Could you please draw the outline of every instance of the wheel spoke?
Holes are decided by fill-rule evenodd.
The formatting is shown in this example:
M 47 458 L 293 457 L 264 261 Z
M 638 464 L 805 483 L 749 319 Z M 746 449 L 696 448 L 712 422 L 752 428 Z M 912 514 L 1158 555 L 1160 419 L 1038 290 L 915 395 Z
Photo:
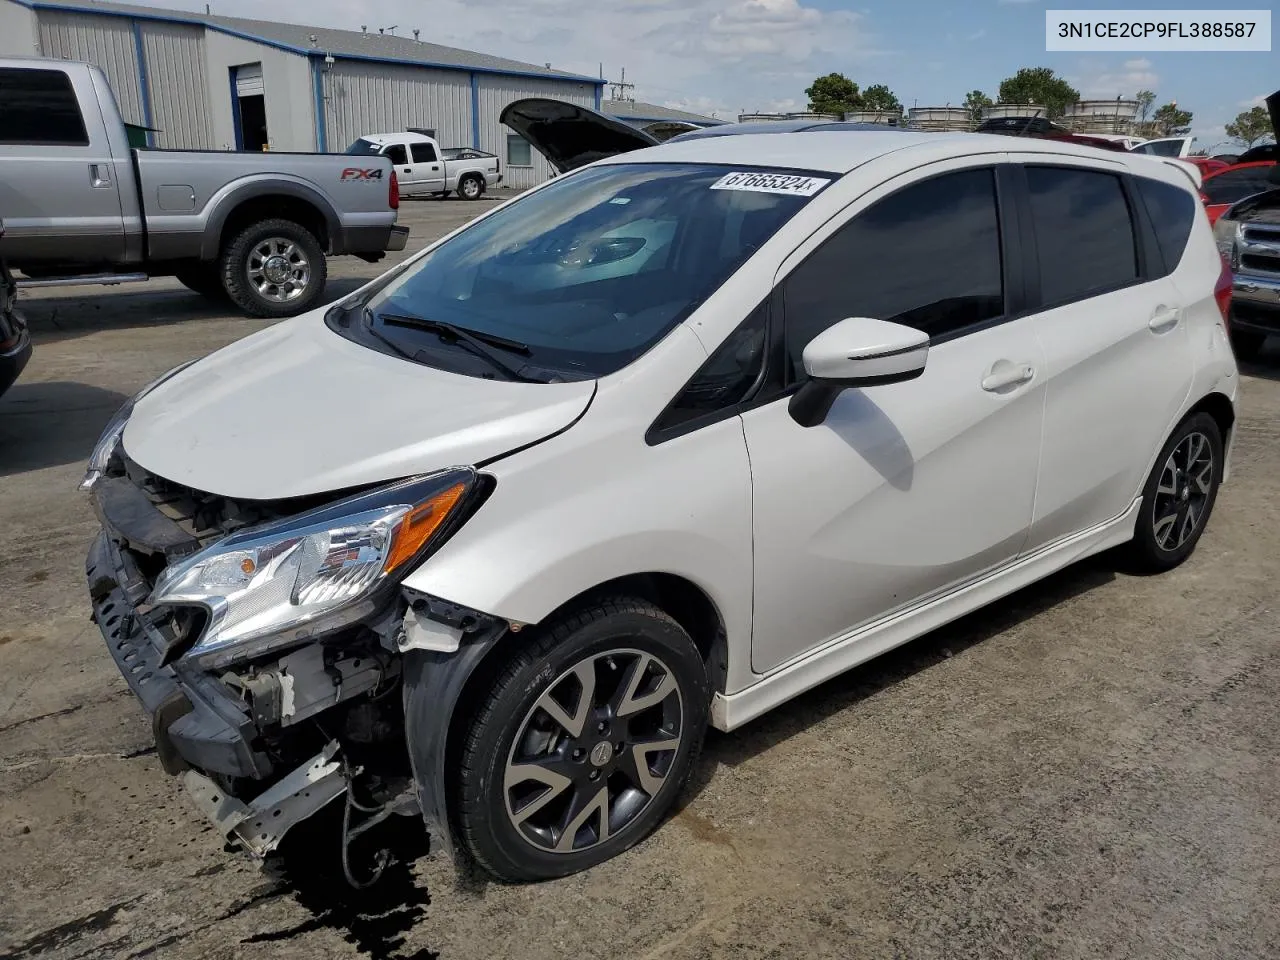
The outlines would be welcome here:
M 504 787 L 508 800 L 508 806 L 513 822 L 519 825 L 559 796 L 572 785 L 572 779 L 536 763 L 509 764 L 504 777 Z M 546 788 L 543 792 L 524 804 L 517 810 L 511 809 L 509 796 L 511 788 L 532 781 L 543 784 Z
M 1213 464 L 1211 459 L 1194 478 L 1196 490 L 1202 495 L 1206 496 L 1210 493 L 1213 474 Z
M 1163 549 L 1169 549 L 1167 543 L 1170 534 L 1173 530 L 1177 521 L 1177 512 L 1174 511 L 1158 519 L 1153 529 L 1153 535 L 1158 545 Z
M 655 774 L 650 767 L 650 756 L 678 749 L 680 742 L 679 736 L 650 741 L 637 743 L 631 746 L 628 752 L 628 773 L 634 773 L 635 785 L 652 797 L 660 790 L 666 779 L 666 774 Z
M 595 687 L 595 671 L 593 661 L 585 661 L 575 666 L 571 673 L 577 680 L 580 688 L 577 701 L 572 713 L 567 712 L 561 704 L 553 695 L 568 678 L 567 676 L 543 693 L 536 704 L 575 739 L 582 736 L 586 721 L 593 707 Z
M 603 842 L 609 838 L 609 800 L 607 786 L 602 786 L 582 808 L 575 812 L 571 810 L 572 816 L 561 833 L 555 848 L 556 852 L 563 853 L 571 852 L 574 848 L 574 842 L 581 829 L 594 817 L 598 818 L 595 844 Z
M 644 694 L 638 694 L 641 685 L 650 675 L 650 667 L 657 662 L 647 654 L 641 654 L 633 665 L 627 679 L 622 687 L 622 694 L 617 700 L 613 715 L 622 718 L 633 715 L 660 703 L 676 690 L 676 684 L 671 674 L 659 665 L 663 672 L 662 678 L 653 690 Z

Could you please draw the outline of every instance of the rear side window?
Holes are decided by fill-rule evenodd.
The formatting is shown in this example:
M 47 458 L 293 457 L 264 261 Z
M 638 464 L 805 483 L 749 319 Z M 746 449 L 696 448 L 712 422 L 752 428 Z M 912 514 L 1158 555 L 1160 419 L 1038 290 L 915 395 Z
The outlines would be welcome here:
M 1269 168 L 1264 167 L 1227 171 L 1204 180 L 1202 190 L 1211 205 L 1229 204 L 1253 195 L 1274 188 L 1267 176 Z
M 435 147 L 428 143 L 418 142 L 411 145 L 411 150 L 412 158 L 415 163 L 428 162 L 435 162 L 437 158 Z
M 1137 281 L 1138 263 L 1133 222 L 1119 177 L 1108 173 L 1086 169 L 1030 166 L 1026 168 L 1038 255 L 1042 300 L 1046 307 L 1089 298 Z
M 1182 258 L 1194 219 L 1196 201 L 1188 191 L 1163 182 L 1135 176 L 1134 182 L 1153 226 L 1160 252 L 1165 265 L 1165 274 L 1174 271 Z
M 804 380 L 802 352 L 810 340 L 843 318 L 866 317 L 902 323 L 937 338 L 1001 316 L 1004 312 L 1001 249 L 994 171 L 984 168 L 946 174 L 906 187 L 857 214 L 787 278 L 784 291 L 786 339 L 793 380 Z
M 386 147 L 383 152 L 390 160 L 393 166 L 404 165 L 408 163 L 408 159 L 406 149 L 403 144 L 394 144 Z
M 34 145 L 40 144 L 85 145 L 89 142 L 81 113 L 68 74 L 59 70 L 0 68 L 0 143 Z

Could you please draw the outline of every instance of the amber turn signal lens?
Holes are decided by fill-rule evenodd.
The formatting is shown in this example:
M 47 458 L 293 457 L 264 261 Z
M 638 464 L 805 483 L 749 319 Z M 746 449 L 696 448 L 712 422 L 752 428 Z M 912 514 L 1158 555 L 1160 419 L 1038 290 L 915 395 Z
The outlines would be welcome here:
M 384 573 L 393 571 L 417 555 L 458 503 L 466 489 L 465 483 L 458 483 L 417 506 L 405 516 L 396 529 L 384 566 Z

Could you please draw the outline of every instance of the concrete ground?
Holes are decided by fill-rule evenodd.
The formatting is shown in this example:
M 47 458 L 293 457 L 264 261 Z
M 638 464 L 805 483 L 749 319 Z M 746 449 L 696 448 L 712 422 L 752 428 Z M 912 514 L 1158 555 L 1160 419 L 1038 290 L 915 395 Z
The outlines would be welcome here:
M 35 359 L 0 405 L 0 910 L 0 957 L 369 958 L 787 958 L 1280 957 L 1280 655 L 1276 614 L 1280 606 L 1280 391 L 1278 354 L 1246 375 L 1233 478 L 1193 559 L 1165 577 L 1133 578 L 1098 557 L 838 679 L 731 735 L 711 735 L 686 806 L 642 846 L 587 874 L 537 886 L 502 886 L 460 876 L 440 857 L 425 856 L 416 822 L 400 821 L 402 859 L 368 895 L 355 895 L 316 865 L 334 836 L 264 873 L 223 846 L 157 764 L 148 724 L 89 623 L 81 560 L 97 524 L 75 487 L 94 439 L 117 405 L 158 374 L 260 328 L 164 281 L 133 287 L 46 291 L 23 299 L 35 331 Z M 406 205 L 414 246 L 485 207 L 451 200 Z M 333 264 L 332 296 L 347 292 L 379 269 L 346 259 Z

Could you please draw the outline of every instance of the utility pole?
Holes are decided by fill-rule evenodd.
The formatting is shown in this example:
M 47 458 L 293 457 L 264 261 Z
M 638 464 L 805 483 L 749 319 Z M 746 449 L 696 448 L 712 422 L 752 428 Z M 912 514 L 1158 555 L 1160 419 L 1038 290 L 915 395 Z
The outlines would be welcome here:
M 621 79 L 618 81 L 611 81 L 609 84 L 611 92 L 610 99 L 616 101 L 627 101 L 634 102 L 634 97 L 628 95 L 628 91 L 634 89 L 635 84 L 626 82 L 625 77 L 625 66 L 621 71 Z

